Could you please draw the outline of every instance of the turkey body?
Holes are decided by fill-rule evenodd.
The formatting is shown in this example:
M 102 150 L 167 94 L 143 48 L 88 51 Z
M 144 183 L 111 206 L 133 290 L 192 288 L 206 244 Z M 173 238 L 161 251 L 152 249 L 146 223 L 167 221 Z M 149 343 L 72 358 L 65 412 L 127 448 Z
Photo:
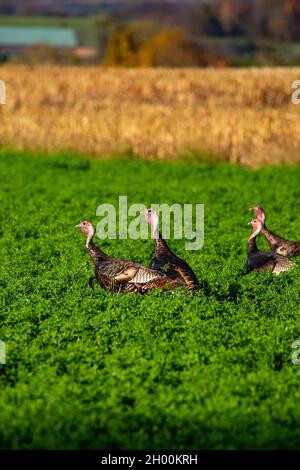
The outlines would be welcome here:
M 261 221 L 262 226 L 261 229 L 261 233 L 266 239 L 268 243 L 271 250 L 276 253 L 283 256 L 290 257 L 295 257 L 300 256 L 300 241 L 292 241 L 286 240 L 282 238 L 268 230 L 265 224 L 266 215 L 264 209 L 260 206 L 256 206 L 251 209 L 256 215 L 257 219 Z
M 259 272 L 264 272 L 270 270 L 277 275 L 284 271 L 288 271 L 295 265 L 290 259 L 275 252 L 265 252 L 258 249 L 254 238 L 248 241 L 247 250 L 248 257 L 246 262 L 246 266 L 248 271 L 256 270 Z
M 173 279 L 161 272 L 130 261 L 114 258 L 107 255 L 98 248 L 90 241 L 87 248 L 95 266 L 95 277 L 102 288 L 114 292 L 127 292 L 144 293 L 159 288 L 174 289 L 184 285 L 179 280 Z
M 261 231 L 262 235 L 264 235 L 272 251 L 280 255 L 288 257 L 295 257 L 300 256 L 300 242 L 286 240 L 276 235 L 271 232 L 264 226 Z
M 151 260 L 150 265 L 151 268 L 165 273 L 166 275 L 175 280 L 175 279 L 179 280 L 184 283 L 184 284 L 187 289 L 196 290 L 200 288 L 199 282 L 195 274 L 189 265 L 183 260 L 174 254 L 169 247 L 167 243 L 162 237 L 160 231 L 157 238 L 155 238 L 155 254 Z

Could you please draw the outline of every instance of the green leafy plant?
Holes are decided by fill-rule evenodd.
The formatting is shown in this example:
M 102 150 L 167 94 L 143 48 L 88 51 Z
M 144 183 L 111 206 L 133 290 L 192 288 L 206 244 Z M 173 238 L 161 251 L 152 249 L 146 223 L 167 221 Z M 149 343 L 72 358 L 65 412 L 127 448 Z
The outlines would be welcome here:
M 300 167 L 267 167 L 257 172 L 228 164 L 147 162 L 134 159 L 86 160 L 68 155 L 36 156 L 3 150 L 0 157 L 0 218 L 0 338 L 6 344 L 6 365 L 0 365 L 0 447 L 8 449 L 67 449 L 132 448 L 185 449 L 298 448 L 300 435 L 299 385 L 300 368 L 291 362 L 292 342 L 300 339 L 299 262 L 293 271 L 276 277 L 269 273 L 244 275 L 245 247 L 250 228 L 246 225 L 251 216 L 247 209 L 258 202 L 267 210 L 269 227 L 288 238 L 300 238 L 299 191 Z M 85 217 L 97 224 L 96 207 L 103 202 L 117 204 L 119 195 L 128 194 L 128 203 L 205 203 L 205 245 L 201 251 L 185 251 L 183 240 L 170 240 L 171 247 L 193 267 L 203 288 L 192 296 L 182 289 L 172 292 L 154 291 L 146 295 L 115 295 L 88 284 L 93 268 L 85 249 L 83 236 L 73 226 Z M 108 253 L 147 264 L 153 252 L 153 240 L 95 240 Z

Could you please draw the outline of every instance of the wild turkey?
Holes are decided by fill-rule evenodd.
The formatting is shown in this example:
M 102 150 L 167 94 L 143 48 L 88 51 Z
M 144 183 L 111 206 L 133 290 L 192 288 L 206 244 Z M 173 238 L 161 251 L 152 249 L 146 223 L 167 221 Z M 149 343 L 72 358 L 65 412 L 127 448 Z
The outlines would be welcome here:
M 247 253 L 248 257 L 246 263 L 247 269 L 249 272 L 255 269 L 260 272 L 266 271 L 270 269 L 273 273 L 277 275 L 282 272 L 290 270 L 294 265 L 293 261 L 288 258 L 271 251 L 269 252 L 265 252 L 258 249 L 256 243 L 256 236 L 260 233 L 262 228 L 262 224 L 260 220 L 255 219 L 250 222 L 253 228 L 253 232 L 248 240 L 247 249 Z
M 265 221 L 266 217 L 263 208 L 260 206 L 256 206 L 251 209 L 256 214 L 256 218 L 260 220 L 262 224 L 261 234 L 264 235 L 272 251 L 273 251 L 281 255 L 289 257 L 293 257 L 300 256 L 300 242 L 286 240 L 270 232 L 265 226 Z
M 111 257 L 106 254 L 93 243 L 93 238 L 95 233 L 95 229 L 92 223 L 88 221 L 81 221 L 76 227 L 81 229 L 87 238 L 86 243 L 86 247 L 91 257 L 95 267 L 95 277 L 102 288 L 114 292 L 130 292 L 143 293 L 158 288 L 164 288 L 173 289 L 184 284 L 178 280 L 172 279 L 162 272 L 151 269 L 130 261 Z
M 157 213 L 151 209 L 145 209 L 144 215 L 152 230 L 152 235 L 155 242 L 155 254 L 150 263 L 151 268 L 164 272 L 173 279 L 177 279 L 182 281 L 187 289 L 196 290 L 200 288 L 198 280 L 194 272 L 187 263 L 172 252 L 167 243 L 163 238 L 158 228 L 159 220 Z

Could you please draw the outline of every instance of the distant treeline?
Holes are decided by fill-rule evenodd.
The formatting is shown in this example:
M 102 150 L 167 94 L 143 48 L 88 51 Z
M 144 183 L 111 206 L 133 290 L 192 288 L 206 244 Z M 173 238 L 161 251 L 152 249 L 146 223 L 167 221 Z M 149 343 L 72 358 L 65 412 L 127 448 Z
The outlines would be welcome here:
M 98 51 L 93 62 L 109 65 L 132 66 L 198 66 L 215 65 L 219 66 L 234 65 L 238 66 L 257 65 L 300 65 L 300 46 L 296 44 L 300 39 L 300 0 L 175 0 L 115 1 L 46 0 L 35 1 L 0 0 L 0 14 L 16 14 L 31 17 L 38 15 L 56 16 L 58 22 L 66 21 L 75 16 L 87 21 L 86 29 L 77 30 L 79 40 L 82 45 L 95 47 Z M 34 61 L 37 56 L 44 55 L 29 51 L 26 61 Z M 52 52 L 49 56 L 53 62 L 55 56 Z M 68 61 L 73 60 L 68 54 Z
M 187 28 L 194 35 L 230 36 L 234 35 L 253 38 L 267 37 L 282 40 L 300 40 L 300 0 L 162 0 L 158 1 L 148 0 L 139 1 L 117 0 L 90 1 L 76 0 L 0 0 L 0 14 L 36 15 L 37 14 L 69 16 L 88 16 L 105 12 L 125 20 L 141 18 L 156 19 L 165 23 Z

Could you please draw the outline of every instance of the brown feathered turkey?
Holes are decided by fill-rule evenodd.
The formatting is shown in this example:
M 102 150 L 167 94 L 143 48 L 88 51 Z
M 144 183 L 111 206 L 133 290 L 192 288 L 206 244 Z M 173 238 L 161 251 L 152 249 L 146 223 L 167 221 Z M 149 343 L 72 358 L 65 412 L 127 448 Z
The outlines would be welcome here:
M 173 279 L 158 270 L 148 268 L 136 263 L 127 260 L 114 258 L 106 254 L 94 244 L 93 239 L 95 232 L 95 228 L 91 222 L 87 221 L 81 221 L 76 227 L 81 229 L 87 238 L 86 241 L 86 247 L 91 257 L 95 267 L 95 277 L 102 288 L 114 292 L 129 292 L 144 293 L 151 290 L 159 288 L 164 288 L 173 289 L 184 285 L 177 279 Z
M 200 288 L 198 280 L 195 274 L 187 262 L 186 262 L 174 254 L 162 236 L 158 229 L 159 221 L 158 214 L 152 209 L 147 209 L 144 211 L 144 215 L 151 228 L 155 246 L 155 253 L 150 263 L 151 268 L 165 272 L 170 278 L 182 281 L 187 289 L 196 290 Z
M 260 272 L 263 272 L 271 269 L 273 273 L 277 275 L 285 271 L 289 271 L 294 265 L 293 261 L 286 257 L 271 251 L 269 252 L 262 251 L 257 248 L 256 242 L 256 238 L 262 229 L 262 224 L 260 220 L 255 219 L 250 222 L 254 230 L 248 240 L 247 247 L 247 253 L 248 257 L 246 262 L 247 270 L 249 271 L 256 270 Z
M 281 255 L 289 257 L 295 257 L 300 256 L 300 242 L 286 240 L 276 235 L 271 232 L 266 228 L 265 223 L 266 216 L 264 211 L 261 206 L 256 206 L 251 209 L 255 214 L 257 219 L 261 221 L 262 225 L 261 233 L 266 239 L 269 245 L 271 250 Z

